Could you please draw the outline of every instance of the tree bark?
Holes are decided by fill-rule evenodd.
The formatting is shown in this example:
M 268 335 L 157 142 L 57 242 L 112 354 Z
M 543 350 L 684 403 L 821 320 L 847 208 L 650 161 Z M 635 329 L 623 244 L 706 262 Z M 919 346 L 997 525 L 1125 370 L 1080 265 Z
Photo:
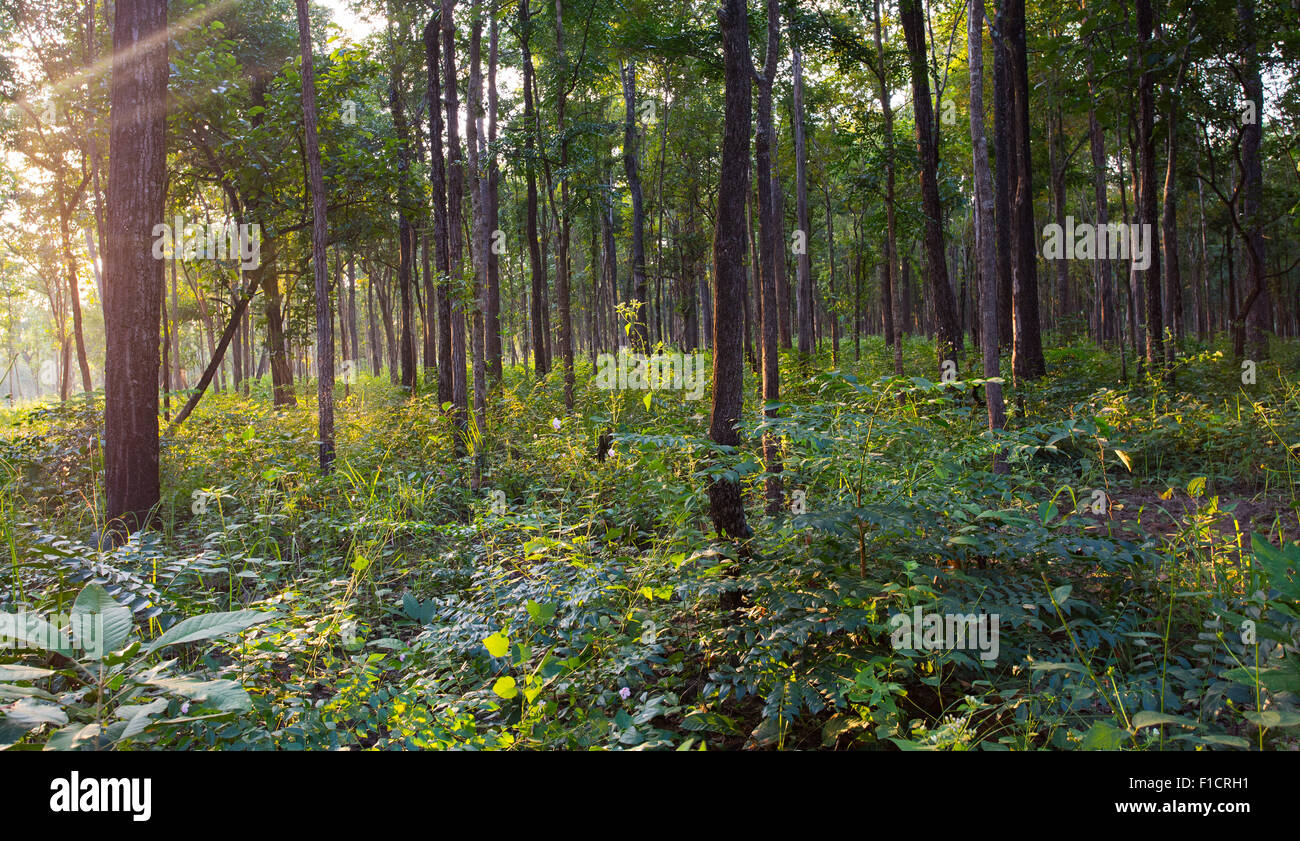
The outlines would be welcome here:
M 933 110 L 929 88 L 923 16 L 919 0 L 900 0 L 900 16 L 906 38 L 910 60 L 924 222 L 923 244 L 930 295 L 934 309 L 938 357 L 940 364 L 947 360 L 955 361 L 962 346 L 962 335 L 957 319 L 955 299 L 949 281 L 943 238 L 943 216 L 937 180 L 938 153 Z
M 773 87 L 779 59 L 780 13 L 778 0 L 767 0 L 767 38 L 763 73 L 758 79 L 757 128 L 755 138 L 755 154 L 758 197 L 761 301 L 761 328 L 763 417 L 768 420 L 776 419 L 778 413 L 775 405 L 780 400 L 779 346 L 779 306 L 777 298 L 776 264 L 782 257 L 774 191 L 773 142 L 776 138 L 773 119 Z M 779 436 L 766 432 L 762 439 L 763 457 L 767 478 L 765 482 L 766 512 L 772 517 L 783 511 L 782 465 Z
M 1014 158 L 1015 178 L 1013 209 L 1012 265 L 1013 327 L 1013 371 L 1017 380 L 1038 378 L 1047 372 L 1042 350 L 1036 263 L 1038 247 L 1033 212 L 1032 161 L 1030 149 L 1030 121 L 1024 0 L 1005 0 L 1004 11 L 998 17 L 1003 24 L 1008 53 L 1007 67 L 1012 89 L 1011 116 L 1011 153 Z
M 160 499 L 159 462 L 159 320 L 162 314 L 162 263 L 152 256 L 152 227 L 161 221 L 166 179 L 166 86 L 168 71 L 165 0 L 117 0 L 113 23 L 112 104 L 109 111 L 108 213 L 113 223 L 104 252 L 105 389 L 104 433 L 104 478 L 107 519 L 117 534 L 146 526 Z
M 975 227 L 980 295 L 981 343 L 984 378 L 989 379 L 1000 377 L 997 295 L 998 291 L 994 225 L 994 198 L 985 133 L 983 95 L 983 32 L 984 0 L 970 0 L 968 24 L 970 96 L 970 122 L 973 157 L 976 223 Z M 1001 383 L 986 382 L 985 391 L 989 430 L 995 437 L 1005 425 L 1005 411 Z M 1008 469 L 1003 451 L 999 448 L 994 452 L 993 469 L 995 473 L 1007 473 Z
M 464 452 L 469 410 L 466 377 L 466 321 L 461 296 L 455 293 L 463 284 L 463 215 L 464 175 L 459 135 L 459 107 L 455 61 L 455 36 L 454 11 L 456 0 L 442 0 L 440 23 L 442 35 L 447 145 L 448 215 L 448 240 L 449 274 L 454 285 L 450 311 L 450 362 L 452 370 L 452 418 L 458 433 L 454 436 L 453 451 L 458 456 Z
M 1149 233 L 1150 265 L 1143 271 L 1146 297 L 1146 360 L 1150 370 L 1154 371 L 1163 367 L 1165 358 L 1160 261 L 1159 250 L 1154 242 L 1159 226 L 1157 211 L 1154 124 L 1154 72 L 1149 67 L 1148 58 L 1153 32 L 1154 16 L 1150 0 L 1136 0 L 1136 12 L 1139 42 L 1138 59 L 1142 70 L 1138 87 L 1139 102 L 1138 138 L 1141 186 L 1139 201 L 1139 222 Z
M 796 195 L 799 248 L 796 252 L 797 281 L 796 286 L 797 338 L 800 357 L 810 357 L 814 351 L 813 318 L 814 295 L 811 274 L 811 257 L 809 253 L 809 242 L 811 235 L 808 203 L 806 145 L 804 119 L 802 53 L 791 24 L 788 28 L 790 33 L 793 62 L 792 121 L 796 174 Z
M 713 389 L 709 437 L 720 446 L 737 447 L 742 443 L 737 427 L 743 410 L 743 356 L 741 326 L 745 288 L 744 257 L 745 247 L 745 208 L 748 178 L 752 64 L 749 57 L 745 0 L 724 0 L 720 13 L 725 74 L 725 116 L 714 242 L 714 272 Z M 733 478 L 720 477 L 709 480 L 708 492 L 712 519 L 719 534 L 735 540 L 747 540 L 752 534 L 746 520 L 739 482 Z M 736 607 L 739 602 L 728 598 L 723 606 Z
M 334 459 L 334 360 L 333 331 L 327 265 L 326 201 L 318 136 L 315 81 L 307 0 L 295 0 L 302 64 L 302 104 L 312 210 L 312 258 L 315 288 L 316 342 L 319 462 L 322 473 L 328 475 L 331 471 Z
M 543 322 L 546 278 L 538 238 L 538 195 L 536 171 L 537 118 L 533 95 L 534 75 L 530 46 L 532 26 L 528 0 L 519 0 L 519 23 L 523 70 L 525 171 L 527 184 L 526 231 L 530 265 L 531 295 L 531 320 L 534 345 L 534 365 L 537 378 L 542 379 L 549 373 L 550 364 L 546 343 L 546 330 Z

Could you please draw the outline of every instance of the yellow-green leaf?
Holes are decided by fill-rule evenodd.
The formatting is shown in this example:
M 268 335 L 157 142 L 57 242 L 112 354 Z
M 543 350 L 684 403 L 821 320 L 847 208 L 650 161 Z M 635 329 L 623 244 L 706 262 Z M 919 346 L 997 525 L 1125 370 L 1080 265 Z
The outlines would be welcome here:
M 515 678 L 508 676 L 503 676 L 496 681 L 493 687 L 493 692 L 503 699 L 513 699 L 518 693 Z
M 496 657 L 501 657 L 505 656 L 509 648 L 508 638 L 502 632 L 497 632 L 484 639 L 483 642 L 491 656 Z

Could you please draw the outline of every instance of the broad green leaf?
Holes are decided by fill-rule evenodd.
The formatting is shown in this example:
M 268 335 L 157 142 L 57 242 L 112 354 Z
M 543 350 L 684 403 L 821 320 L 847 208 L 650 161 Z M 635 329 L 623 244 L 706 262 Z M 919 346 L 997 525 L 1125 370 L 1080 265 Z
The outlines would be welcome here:
M 532 619 L 542 625 L 548 624 L 555 616 L 557 607 L 554 603 L 542 604 L 532 600 L 528 600 L 526 604 L 527 611 Z
M 6 720 L 18 725 L 31 729 L 44 724 L 50 724 L 61 726 L 68 724 L 68 718 L 66 714 L 58 705 L 28 698 L 24 698 L 19 700 L 7 709 L 5 716 Z
M 504 657 L 509 649 L 509 642 L 507 637 L 501 632 L 497 632 L 484 639 L 483 642 L 492 657 Z
M 1183 717 L 1154 711 L 1144 710 L 1136 713 L 1132 718 L 1132 727 L 1135 731 L 1147 727 L 1165 724 L 1175 724 L 1188 727 L 1197 727 L 1199 722 Z
M 39 698 L 51 701 L 57 701 L 57 697 L 39 688 L 0 683 L 0 704 L 10 701 L 26 697 Z
M 18 614 L 0 613 L 0 640 L 12 640 L 15 647 L 32 648 L 56 652 L 69 657 L 74 657 L 71 639 L 66 633 L 31 613 L 23 612 Z
M 51 670 L 15 664 L 0 664 L 0 681 L 22 681 L 38 679 L 56 674 Z
M 116 712 L 118 716 L 124 719 L 126 724 L 121 733 L 115 734 L 115 741 L 125 740 L 133 737 L 144 731 L 150 724 L 152 715 L 166 710 L 168 704 L 166 699 L 158 698 L 147 704 L 118 707 Z
M 1252 667 L 1240 667 L 1223 672 L 1222 677 L 1248 687 L 1254 687 L 1258 683 L 1273 692 L 1287 692 L 1300 693 L 1300 671 L 1293 669 L 1278 668 L 1256 669 Z
M 1260 712 L 1245 712 L 1244 717 L 1252 723 L 1267 728 L 1288 728 L 1300 725 L 1300 713 L 1289 711 L 1271 710 Z
M 1084 736 L 1081 742 L 1081 749 L 1088 750 L 1118 750 L 1130 739 L 1130 735 L 1127 731 L 1105 722 L 1096 722 Z
M 504 699 L 513 699 L 518 693 L 515 678 L 508 676 L 504 676 L 497 679 L 493 687 L 494 693 Z
M 1072 592 L 1072 585 L 1066 584 L 1053 589 L 1051 593 L 1052 600 L 1058 605 L 1064 604 L 1068 599 Z
M 76 749 L 82 742 L 96 739 L 101 731 L 98 723 L 90 723 L 74 722 L 51 734 L 47 740 L 43 750 L 48 751 L 68 751 Z
M 1244 749 L 1250 748 L 1250 741 L 1242 737 L 1220 734 L 1207 734 L 1200 737 L 1203 741 L 1213 744 L 1219 744 L 1228 747 L 1232 747 Z
M 243 630 L 253 625 L 279 617 L 281 613 L 274 611 L 243 610 L 239 611 L 205 614 L 184 620 L 169 629 L 145 648 L 145 653 L 151 653 L 167 646 L 226 636 Z
M 149 684 L 183 696 L 200 703 L 205 703 L 224 711 L 246 711 L 251 709 L 251 701 L 245 689 L 239 682 L 231 680 L 216 680 L 206 681 L 190 678 L 168 678 L 148 681 Z
M 95 582 L 86 586 L 77 597 L 71 611 L 72 617 L 86 617 L 78 622 L 74 619 L 74 629 L 81 623 L 87 639 L 76 639 L 77 644 L 85 651 L 88 659 L 97 660 L 107 653 L 117 650 L 123 646 L 133 626 L 133 619 L 130 609 L 114 600 L 104 587 Z

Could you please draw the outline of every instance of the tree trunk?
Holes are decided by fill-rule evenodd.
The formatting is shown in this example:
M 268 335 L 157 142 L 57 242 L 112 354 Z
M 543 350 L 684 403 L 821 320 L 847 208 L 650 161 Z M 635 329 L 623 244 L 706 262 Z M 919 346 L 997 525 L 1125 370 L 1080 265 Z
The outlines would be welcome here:
M 777 293 L 776 266 L 782 252 L 774 191 L 773 142 L 776 138 L 773 120 L 773 87 L 779 59 L 780 13 L 778 0 L 767 0 L 767 34 L 764 71 L 758 82 L 758 107 L 755 151 L 758 198 L 760 257 L 762 380 L 763 414 L 766 419 L 775 419 L 778 414 L 775 404 L 780 400 L 779 347 L 779 308 Z M 765 432 L 762 442 L 765 470 L 768 475 L 765 485 L 767 515 L 776 516 L 783 511 L 782 465 L 779 436 Z
M 937 180 L 938 154 L 934 118 L 929 89 L 923 16 L 919 0 L 900 0 L 900 16 L 906 37 L 910 61 L 924 222 L 923 243 L 928 281 L 935 317 L 938 358 L 941 365 L 948 360 L 956 361 L 962 346 L 962 335 L 957 319 L 955 300 L 949 281 L 943 241 L 943 216 Z
M 1004 10 L 1001 15 L 1008 52 L 1008 68 L 1013 97 L 1011 104 L 1011 148 L 1015 169 L 1012 278 L 1013 312 L 1013 371 L 1016 379 L 1034 379 L 1047 373 L 1042 348 L 1036 267 L 1037 237 L 1033 215 L 1032 158 L 1030 151 L 1030 121 L 1025 20 L 1025 0 L 1005 0 Z
M 880 0 L 874 0 L 874 35 L 877 63 L 874 69 L 878 82 L 878 93 L 884 118 L 886 183 L 884 199 L 886 214 L 886 239 L 882 273 L 881 298 L 885 342 L 892 346 L 895 375 L 903 374 L 901 338 L 904 329 L 898 317 L 898 294 L 895 273 L 898 261 L 895 186 L 896 178 L 896 159 L 894 151 L 894 123 L 887 64 L 882 39 L 882 16 Z
M 737 427 L 743 410 L 743 356 L 740 324 L 745 290 L 744 258 L 745 246 L 745 208 L 748 178 L 752 64 L 749 57 L 745 0 L 724 0 L 720 14 L 725 74 L 725 115 L 714 245 L 714 278 L 713 385 L 710 437 L 716 444 L 736 448 L 742 443 Z M 710 480 L 708 490 L 712 520 L 719 534 L 735 540 L 747 540 L 752 534 L 746 520 L 739 481 L 721 477 Z M 724 599 L 724 607 L 738 607 L 736 598 Z
M 519 0 L 519 39 L 521 48 L 523 69 L 525 170 L 527 183 L 526 232 L 530 263 L 531 295 L 531 321 L 534 346 L 534 366 L 538 379 L 545 378 L 550 369 L 543 318 L 545 275 L 538 239 L 538 196 L 536 172 L 537 118 L 533 95 L 534 73 L 530 48 L 530 39 L 532 27 L 528 0 Z
M 556 286 L 559 333 L 564 379 L 564 398 L 566 411 L 572 412 L 574 405 L 574 358 L 569 268 L 569 253 L 571 226 L 571 216 L 569 204 L 569 140 L 566 124 L 566 110 L 568 94 L 567 79 L 562 78 L 559 83 L 556 110 L 556 129 L 560 139 L 560 170 L 562 177 L 560 184 L 560 208 L 556 258 Z M 569 70 L 564 44 L 563 0 L 555 0 L 556 18 L 555 24 L 557 62 L 562 73 Z
M 1242 75 L 1243 91 L 1247 100 L 1253 103 L 1254 118 L 1242 126 L 1241 161 L 1243 181 L 1242 224 L 1247 261 L 1246 296 L 1238 317 L 1245 320 L 1244 329 L 1238 323 L 1233 347 L 1239 358 L 1245 350 L 1242 336 L 1248 341 L 1251 358 L 1258 361 L 1269 357 L 1268 332 L 1270 325 L 1270 297 L 1264 273 L 1265 261 L 1265 247 L 1262 216 L 1263 184 L 1260 148 L 1262 140 L 1263 88 L 1256 41 L 1255 0 L 1238 0 L 1237 10 L 1241 31 L 1241 48 L 1244 71 Z
M 1011 89 L 1009 47 L 1002 29 L 1005 19 L 1005 1 L 991 32 L 991 45 L 993 53 L 994 152 L 996 161 L 995 182 L 995 218 L 999 340 L 1003 348 L 1014 348 L 1013 283 L 1012 256 L 1014 250 L 1015 224 L 1012 212 L 1013 185 L 1017 176 L 1012 139 L 1013 107 L 1014 95 Z
M 474 454 L 471 476 L 471 492 L 480 491 L 483 456 L 483 438 L 486 434 L 486 381 L 487 361 L 486 316 L 488 308 L 488 241 L 487 218 L 490 211 L 490 201 L 487 194 L 489 177 L 484 164 L 480 141 L 483 115 L 482 96 L 481 46 L 483 24 L 479 0 L 474 0 L 471 6 L 471 28 L 469 85 L 467 95 L 466 139 L 472 219 L 471 228 L 471 256 L 474 278 L 474 297 L 476 302 L 472 317 L 472 363 L 474 396 L 473 401 L 475 433 L 472 437 Z
M 302 102 L 309 181 L 312 205 L 312 260 L 314 272 L 315 294 L 319 462 L 322 473 L 329 475 L 334 459 L 334 402 L 333 398 L 334 370 L 333 330 L 327 267 L 326 204 L 318 136 L 315 81 L 307 0 L 295 0 L 302 62 Z
M 810 357 L 814 351 L 813 318 L 813 291 L 809 245 L 811 234 L 807 190 L 807 170 L 803 96 L 802 54 L 791 25 L 790 32 L 793 61 L 792 119 L 796 174 L 796 195 L 798 226 L 795 251 L 797 272 L 796 295 L 798 350 L 801 357 Z
M 980 296 L 981 340 L 984 378 L 989 379 L 1000 377 L 997 294 L 998 290 L 994 226 L 994 198 L 985 132 L 983 97 L 983 29 L 984 0 L 970 0 L 968 27 L 970 95 L 970 118 L 975 196 L 975 228 Z M 989 382 L 984 385 L 990 433 L 996 436 L 1005 425 L 1005 411 L 1001 383 Z M 1007 473 L 1008 469 L 1003 452 L 1000 448 L 994 451 L 993 467 L 994 473 Z
M 442 0 L 440 23 L 442 36 L 446 118 L 448 195 L 448 241 L 449 273 L 454 285 L 450 310 L 450 360 L 452 371 L 452 420 L 458 432 L 454 437 L 453 450 L 458 456 L 464 452 L 469 410 L 466 377 L 465 312 L 458 292 L 463 283 L 462 203 L 464 192 L 464 175 L 459 135 L 459 106 L 455 65 L 455 36 L 454 11 L 456 0 Z
M 1150 0 L 1136 0 L 1136 11 L 1139 42 L 1138 59 L 1141 69 L 1138 92 L 1139 100 L 1138 139 L 1141 183 L 1139 202 L 1139 222 L 1149 234 L 1150 264 L 1144 271 L 1146 310 L 1146 361 L 1151 372 L 1160 369 L 1164 363 L 1164 332 L 1159 249 L 1154 245 L 1159 223 L 1157 212 L 1155 143 L 1154 134 L 1154 72 L 1148 66 L 1148 56 L 1152 40 L 1154 17 Z
M 634 347 L 638 352 L 645 353 L 650 349 L 649 332 L 646 314 L 647 285 L 644 243 L 644 210 L 642 186 L 638 168 L 639 147 L 636 128 L 636 63 L 629 60 L 620 70 L 625 109 L 624 138 L 622 156 L 632 204 L 631 273 L 634 298 L 638 301 L 631 339 Z
M 499 166 L 496 153 L 498 112 L 497 74 L 499 59 L 499 30 L 497 2 L 493 1 L 491 13 L 489 40 L 488 87 L 487 182 L 487 215 L 486 230 L 493 244 L 488 251 L 486 334 L 486 346 L 488 373 L 494 382 L 500 382 L 503 375 L 502 333 L 500 315 L 500 258 L 495 243 L 500 226 L 499 213 Z

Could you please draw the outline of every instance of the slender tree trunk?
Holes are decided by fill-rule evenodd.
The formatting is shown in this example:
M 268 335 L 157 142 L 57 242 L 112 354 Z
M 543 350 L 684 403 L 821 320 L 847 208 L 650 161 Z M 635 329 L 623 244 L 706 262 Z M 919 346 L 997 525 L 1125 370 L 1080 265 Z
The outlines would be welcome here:
M 714 280 L 713 387 L 710 438 L 719 445 L 737 448 L 742 442 L 737 428 L 743 409 L 743 355 L 741 329 L 744 291 L 745 211 L 748 178 L 752 64 L 749 57 L 745 0 L 724 0 L 720 13 L 725 73 L 725 117 L 714 243 Z M 739 481 L 722 477 L 709 480 L 710 513 L 718 533 L 734 540 L 747 540 L 752 534 L 746 520 Z M 737 597 L 724 598 L 724 609 L 738 607 Z
M 1093 180 L 1095 207 L 1095 220 L 1099 230 L 1105 229 L 1109 222 L 1109 216 L 1106 177 L 1107 161 L 1105 150 L 1105 133 L 1097 116 L 1099 93 L 1094 77 L 1093 64 L 1090 56 L 1088 62 L 1089 100 L 1089 137 L 1093 171 Z M 1116 338 L 1115 307 L 1112 266 L 1107 253 L 1098 253 L 1096 298 L 1097 324 L 1097 338 L 1101 341 L 1111 341 Z
M 571 215 L 569 203 L 569 137 L 567 132 L 566 115 L 568 93 L 567 79 L 560 79 L 556 109 L 556 129 L 560 139 L 560 169 L 562 176 L 560 183 L 560 207 L 556 259 L 556 286 L 559 332 L 564 379 L 564 398 L 566 411 L 572 412 L 574 405 L 574 356 L 571 301 L 569 255 L 571 227 Z M 562 72 L 570 73 L 564 43 L 563 0 L 555 0 L 556 18 L 556 49 L 558 65 Z
M 623 151 L 622 156 L 632 204 L 631 270 L 633 295 L 638 301 L 631 339 L 634 347 L 638 352 L 647 353 L 650 345 L 649 332 L 646 315 L 647 283 L 644 244 L 644 201 L 638 163 L 639 153 L 636 120 L 636 65 L 633 60 L 621 66 L 620 71 L 625 110 Z
M 525 165 L 527 184 L 526 230 L 532 292 L 531 299 L 531 319 L 534 347 L 534 367 L 539 380 L 549 374 L 550 364 L 546 344 L 546 329 L 544 324 L 545 272 L 538 240 L 538 198 L 536 166 L 538 124 L 533 94 L 534 74 L 530 48 L 530 38 L 532 29 L 529 0 L 519 0 L 519 22 L 523 69 Z
M 168 431 L 173 432 L 186 420 L 198 403 L 213 379 L 220 366 L 226 350 L 248 309 L 248 305 L 258 288 L 262 284 L 261 273 L 267 269 L 269 262 L 249 271 L 250 279 L 240 292 L 232 308 L 232 314 L 219 340 L 216 344 L 207 366 L 197 382 L 187 403 L 171 422 Z
M 1002 0 L 1002 7 L 991 33 L 991 45 L 993 53 L 994 152 L 996 161 L 995 182 L 995 213 L 999 340 L 1002 347 L 1010 349 L 1014 346 L 1013 285 L 1012 255 L 1014 250 L 1015 224 L 1012 212 L 1013 185 L 1017 175 L 1012 139 L 1013 110 L 1014 94 L 1012 90 L 1009 47 L 1002 29 L 1005 22 L 1005 0 Z
M 884 200 L 886 212 L 886 238 L 882 272 L 881 299 L 885 340 L 893 349 L 894 374 L 902 376 L 902 340 L 903 327 L 898 318 L 898 293 L 895 272 L 898 262 L 896 208 L 896 158 L 894 150 L 894 122 L 888 71 L 882 38 L 882 14 L 880 0 L 874 0 L 874 35 L 877 63 L 874 69 L 878 82 L 878 93 L 884 117 L 886 185 Z
M 333 331 L 327 265 L 326 202 L 318 137 L 315 81 L 308 9 L 308 0 L 296 0 L 296 6 L 300 48 L 302 56 L 302 101 L 309 182 L 312 205 L 312 258 L 315 288 L 316 342 L 319 460 L 322 474 L 330 474 L 334 459 L 334 360 Z
M 813 315 L 814 295 L 811 274 L 811 260 L 808 248 L 811 235 L 807 190 L 807 169 L 803 95 L 802 53 L 791 26 L 790 31 L 793 63 L 792 115 L 796 176 L 796 194 L 798 225 L 795 254 L 797 271 L 796 296 L 798 346 L 800 357 L 809 358 L 814 353 Z
M 1159 251 L 1154 241 L 1159 227 L 1157 211 L 1155 142 L 1154 135 L 1154 72 L 1149 67 L 1147 57 L 1151 48 L 1154 19 L 1151 0 L 1136 0 L 1136 11 L 1139 42 L 1138 60 L 1142 70 L 1138 87 L 1139 106 L 1138 137 L 1141 187 L 1139 201 L 1139 222 L 1149 234 L 1150 266 L 1144 270 L 1146 309 L 1146 363 L 1153 372 L 1164 365 L 1164 332 Z
M 983 30 L 984 0 L 970 0 L 968 25 L 970 96 L 970 122 L 972 142 L 976 224 L 975 229 L 980 295 L 981 340 L 984 378 L 991 379 L 1000 377 L 997 295 L 998 291 L 994 225 L 994 196 L 989 164 L 983 101 Z M 986 382 L 985 393 L 990 433 L 996 436 L 1005 425 L 1005 411 L 1001 383 Z M 994 451 L 993 468 L 995 473 L 1007 473 L 1008 469 L 1003 452 L 1000 448 Z
M 439 277 L 434 288 L 437 329 L 436 346 L 438 385 L 437 392 L 440 407 L 453 401 L 453 387 L 451 353 L 451 309 L 448 206 L 446 168 L 443 145 L 444 123 L 440 77 L 439 18 L 435 17 L 424 27 L 423 36 L 425 45 L 427 76 L 426 93 L 429 116 L 430 160 L 430 180 L 432 189 L 436 264 Z
M 447 149 L 449 274 L 457 290 L 463 283 L 463 221 L 462 205 L 465 183 L 459 135 L 459 105 L 455 65 L 455 26 L 453 17 L 456 0 L 442 0 L 440 23 L 442 36 L 446 118 Z M 454 444 L 454 452 L 458 456 L 464 452 L 469 410 L 466 377 L 466 324 L 464 308 L 459 294 L 453 294 L 450 316 L 453 421 L 458 431 Z
M 476 493 L 480 491 L 483 456 L 483 440 L 487 433 L 486 417 L 487 345 L 485 320 L 488 308 L 488 241 L 487 218 L 490 211 L 489 176 L 484 163 L 480 142 L 483 114 L 482 93 L 481 45 L 483 24 L 479 0 L 473 0 L 471 7 L 471 27 L 469 86 L 467 96 L 466 139 L 472 219 L 471 232 L 471 255 L 474 278 L 475 305 L 472 317 L 472 364 L 474 387 L 474 411 L 475 433 L 472 437 L 474 456 L 471 474 L 471 490 Z
M 1245 98 L 1253 104 L 1253 118 L 1242 126 L 1241 162 L 1244 187 L 1241 216 L 1247 262 L 1246 295 L 1238 317 L 1246 323 L 1236 325 L 1234 347 L 1237 356 L 1242 357 L 1247 341 L 1252 360 L 1267 359 L 1269 355 L 1268 334 L 1271 324 L 1270 296 L 1264 272 L 1266 258 L 1262 216 L 1263 184 L 1260 150 L 1262 139 L 1263 97 L 1262 79 L 1258 55 L 1254 0 L 1238 0 L 1237 9 L 1241 33 L 1241 54 L 1244 70 L 1242 79 Z
M 1042 348 L 1036 261 L 1037 257 L 1037 235 L 1033 215 L 1032 161 L 1030 150 L 1030 113 L 1024 0 L 1005 0 L 1005 10 L 1000 16 L 1008 51 L 1008 68 L 1013 96 L 1011 107 L 1011 144 L 1015 170 L 1013 244 L 1013 371 L 1017 379 L 1034 379 L 1047 373 Z
M 900 16 L 907 42 L 910 59 L 924 221 L 923 241 L 929 289 L 935 314 L 938 357 L 940 364 L 947 360 L 956 361 L 962 346 L 962 334 L 957 320 L 956 305 L 949 280 L 943 240 L 943 215 L 938 188 L 938 150 L 928 77 L 923 16 L 919 0 L 900 0 Z
M 758 107 L 755 151 L 758 198 L 760 257 L 762 380 L 763 416 L 770 421 L 778 416 L 776 405 L 780 399 L 779 344 L 779 309 L 776 273 L 777 262 L 783 258 L 774 192 L 775 176 L 772 153 L 776 136 L 773 117 L 773 88 L 779 59 L 780 9 L 778 0 L 767 0 L 767 35 L 764 70 L 758 81 Z M 780 514 L 783 509 L 782 465 L 779 436 L 766 432 L 762 439 L 763 458 L 768 476 L 765 482 L 766 511 L 771 517 Z

